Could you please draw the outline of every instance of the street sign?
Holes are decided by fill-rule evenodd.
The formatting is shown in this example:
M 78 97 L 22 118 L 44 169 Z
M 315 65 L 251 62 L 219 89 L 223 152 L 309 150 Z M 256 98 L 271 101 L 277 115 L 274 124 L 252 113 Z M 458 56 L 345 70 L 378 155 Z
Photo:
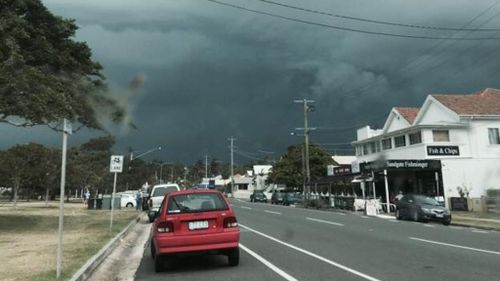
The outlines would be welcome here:
M 112 155 L 110 161 L 110 172 L 113 173 L 121 173 L 123 169 L 123 159 L 124 157 L 120 155 Z

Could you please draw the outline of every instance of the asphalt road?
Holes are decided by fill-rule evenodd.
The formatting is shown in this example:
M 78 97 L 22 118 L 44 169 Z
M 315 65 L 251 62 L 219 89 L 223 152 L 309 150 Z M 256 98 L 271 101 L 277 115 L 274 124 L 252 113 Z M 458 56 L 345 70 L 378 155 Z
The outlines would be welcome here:
M 234 200 L 233 204 L 241 228 L 241 252 L 240 265 L 236 267 L 227 267 L 227 259 L 222 256 L 188 257 L 176 260 L 172 270 L 158 274 L 154 272 L 153 263 L 147 246 L 136 276 L 136 280 L 332 280 L 448 280 L 459 281 L 482 280 L 500 280 L 500 232 L 488 231 L 430 223 L 419 223 L 367 216 L 351 213 L 321 211 Z

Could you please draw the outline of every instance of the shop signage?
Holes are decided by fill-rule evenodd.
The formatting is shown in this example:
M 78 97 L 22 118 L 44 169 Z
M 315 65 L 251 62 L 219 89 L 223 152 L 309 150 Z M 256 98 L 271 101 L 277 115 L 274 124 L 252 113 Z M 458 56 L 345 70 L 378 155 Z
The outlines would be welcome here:
M 427 146 L 427 155 L 432 156 L 458 156 L 460 155 L 458 146 Z
M 365 172 L 369 171 L 387 169 L 440 169 L 441 165 L 439 160 L 387 160 L 385 161 L 371 162 L 365 163 L 361 163 L 361 170 Z
M 351 166 L 349 165 L 341 165 L 343 166 L 334 167 L 333 170 L 333 175 L 335 176 L 351 174 Z
M 349 165 L 333 166 L 335 165 L 328 165 L 327 168 L 327 175 L 330 176 L 335 176 L 348 175 L 352 173 L 351 170 L 351 166 Z

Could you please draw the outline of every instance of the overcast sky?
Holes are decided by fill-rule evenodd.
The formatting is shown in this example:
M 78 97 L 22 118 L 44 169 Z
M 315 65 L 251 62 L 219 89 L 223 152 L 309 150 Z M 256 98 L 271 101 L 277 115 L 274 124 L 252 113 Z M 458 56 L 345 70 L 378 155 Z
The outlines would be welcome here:
M 311 139 L 333 152 L 344 153 L 350 145 L 331 145 L 355 140 L 356 128 L 366 125 L 380 127 L 393 106 L 420 106 L 428 94 L 439 93 L 466 94 L 488 87 L 499 88 L 500 40 L 466 41 L 391 37 L 344 31 L 277 18 L 237 9 L 202 0 L 87 0 L 83 1 L 43 0 L 44 4 L 55 14 L 75 19 L 79 28 L 76 39 L 87 42 L 93 51 L 93 57 L 103 65 L 105 74 L 114 94 L 126 105 L 137 130 L 115 129 L 118 141 L 116 151 L 125 152 L 130 145 L 134 150 L 142 150 L 161 145 L 166 148 L 152 157 L 168 161 L 192 162 L 207 155 L 223 161 L 229 160 L 228 137 L 234 136 L 240 153 L 235 159 L 240 164 L 251 159 L 240 154 L 260 158 L 267 155 L 261 151 L 275 152 L 278 157 L 290 144 L 299 143 L 303 139 L 289 135 L 294 128 L 303 126 L 302 107 L 292 101 L 298 98 L 315 99 L 316 110 L 310 114 L 310 125 L 319 129 L 311 133 Z M 408 24 L 443 27 L 500 28 L 500 4 L 493 6 L 498 1 L 442 0 L 356 0 L 344 1 L 322 0 L 274 0 L 282 3 L 333 14 Z M 255 0 L 219 0 L 224 2 L 285 17 L 332 26 L 395 34 L 425 37 L 485 38 L 500 37 L 500 32 L 474 32 L 411 28 L 355 21 L 286 8 Z M 60 136 L 43 128 L 19 129 L 1 125 L 4 137 L 0 142 L 2 147 L 32 141 L 60 145 Z M 128 82 L 137 75 L 143 76 L 146 81 L 138 93 L 132 94 L 126 91 Z M 83 131 L 70 138 L 71 145 L 80 143 L 99 133 Z

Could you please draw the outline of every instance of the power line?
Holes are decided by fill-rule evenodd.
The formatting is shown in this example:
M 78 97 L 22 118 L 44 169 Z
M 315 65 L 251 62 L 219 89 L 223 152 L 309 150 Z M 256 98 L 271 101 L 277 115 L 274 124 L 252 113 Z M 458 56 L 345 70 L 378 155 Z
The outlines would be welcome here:
M 460 31 L 486 32 L 500 31 L 500 28 L 469 29 L 465 28 L 452 27 L 448 27 L 432 26 L 412 24 L 408 24 L 386 21 L 377 20 L 365 18 L 336 14 L 305 8 L 300 7 L 267 0 L 256 0 L 258 1 L 270 4 L 311 13 L 338 18 L 350 20 L 385 25 L 412 28 L 432 30 Z
M 219 5 L 221 5 L 255 13 L 272 17 L 304 24 L 311 25 L 338 30 L 347 31 L 365 34 L 392 37 L 404 38 L 417 39 L 440 40 L 455 40 L 466 41 L 489 40 L 499 40 L 500 37 L 484 37 L 462 38 L 447 37 L 433 36 L 426 36 L 412 35 L 391 33 L 372 31 L 360 29 L 351 28 L 339 26 L 320 23 L 276 14 L 252 9 L 241 6 L 220 1 L 216 0 L 205 0 Z

